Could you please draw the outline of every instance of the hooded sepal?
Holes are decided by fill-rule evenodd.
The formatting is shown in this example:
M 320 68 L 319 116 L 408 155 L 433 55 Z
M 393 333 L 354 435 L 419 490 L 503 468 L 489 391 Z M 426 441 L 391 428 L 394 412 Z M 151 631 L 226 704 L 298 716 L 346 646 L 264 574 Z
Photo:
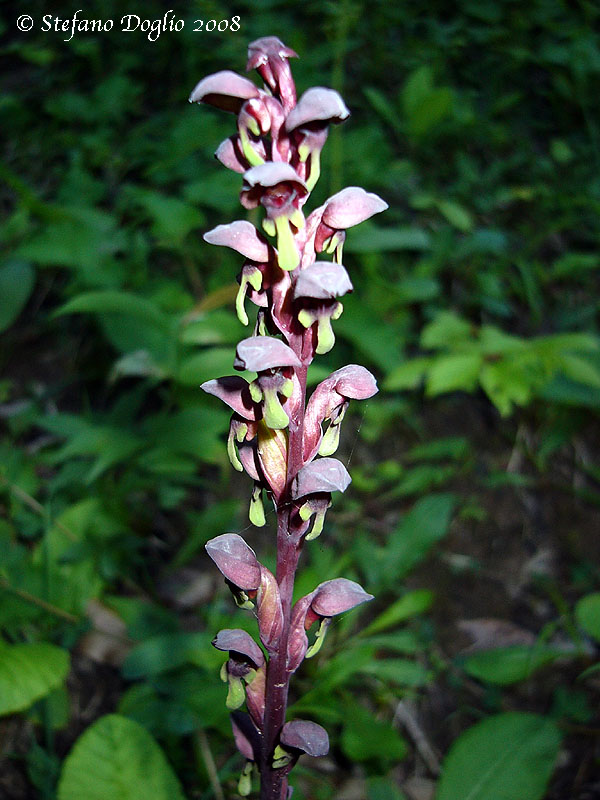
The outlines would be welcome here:
M 351 399 L 366 399 L 378 392 L 376 380 L 367 369 L 359 365 L 351 364 L 337 370 L 318 385 L 311 396 L 306 408 L 304 431 L 303 455 L 305 462 L 312 460 L 318 451 L 321 455 L 328 456 L 335 452 L 339 438 L 340 424 Z M 328 419 L 332 422 L 324 437 L 322 430 L 322 423 Z
M 331 321 L 339 318 L 343 310 L 342 304 L 335 299 L 352 291 L 353 288 L 346 270 L 342 265 L 334 262 L 323 262 L 317 261 L 308 266 L 300 272 L 294 288 L 294 298 L 299 309 L 297 316 L 300 323 L 307 329 L 317 323 L 315 352 L 320 355 L 325 354 L 331 350 L 335 342 Z
M 373 598 L 373 596 L 364 591 L 358 583 L 344 578 L 339 578 L 322 583 L 311 593 L 298 600 L 292 611 L 288 649 L 288 671 L 294 672 L 305 657 L 311 657 L 317 653 L 323 642 L 330 618 L 347 611 Z M 309 648 L 306 632 L 317 621 L 319 621 L 319 629 L 313 645 Z
M 340 95 L 334 90 L 321 87 L 312 87 L 303 94 L 295 107 L 288 115 L 286 121 L 286 129 L 294 141 L 296 146 L 300 162 L 299 167 L 303 166 L 306 173 L 305 179 L 308 188 L 311 192 L 320 177 L 320 154 L 327 138 L 329 125 L 339 123 L 348 118 L 350 113 L 346 107 Z
M 342 249 L 345 237 L 344 231 L 348 228 L 361 223 L 375 214 L 388 209 L 388 204 L 375 194 L 367 192 L 359 187 L 347 187 L 328 199 L 325 204 L 320 223 L 316 230 L 314 242 L 315 252 L 336 252 L 336 260 L 341 261 Z
M 212 539 L 205 544 L 205 549 L 224 577 L 231 589 L 237 604 L 241 607 L 252 607 L 251 598 L 255 596 L 261 582 L 261 567 L 254 552 L 238 534 L 232 533 L 226 533 Z
M 278 264 L 283 270 L 294 270 L 300 262 L 300 255 L 294 237 L 294 232 L 304 227 L 304 218 L 301 207 L 308 194 L 308 189 L 305 183 L 298 175 L 291 165 L 283 162 L 268 162 L 251 168 L 244 175 L 244 182 L 240 198 L 242 205 L 250 210 L 261 205 L 265 208 L 267 217 L 263 226 L 268 233 L 277 236 Z
M 314 722 L 305 720 L 294 720 L 284 724 L 280 736 L 280 744 L 288 750 L 295 751 L 306 754 L 313 757 L 321 757 L 326 755 L 329 751 L 329 742 L 328 735 L 324 728 Z
M 318 459 L 307 464 L 299 471 L 293 482 L 292 495 L 295 500 L 309 495 L 325 493 L 330 494 L 334 491 L 345 492 L 351 481 L 351 477 L 341 461 L 328 457 Z
M 224 70 L 205 77 L 196 85 L 189 98 L 190 103 L 205 103 L 223 110 L 229 111 L 237 114 L 245 101 L 259 95 L 259 90 L 249 79 L 229 70 Z
M 221 246 L 226 246 L 238 252 L 246 258 L 257 263 L 263 263 L 269 260 L 271 252 L 269 244 L 251 223 L 245 220 L 237 220 L 231 223 L 219 225 L 204 234 L 203 238 L 208 243 Z

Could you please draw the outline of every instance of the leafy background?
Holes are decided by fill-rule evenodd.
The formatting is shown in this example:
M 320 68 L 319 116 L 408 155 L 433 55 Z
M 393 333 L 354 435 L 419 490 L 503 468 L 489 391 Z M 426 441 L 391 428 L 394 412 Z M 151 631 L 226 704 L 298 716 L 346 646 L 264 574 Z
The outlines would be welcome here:
M 221 68 L 243 70 L 248 41 L 276 34 L 302 56 L 293 66 L 299 90 L 322 84 L 339 89 L 353 113 L 350 121 L 330 134 L 314 204 L 346 185 L 362 185 L 391 204 L 386 215 L 349 233 L 346 261 L 356 287 L 337 326 L 338 344 L 322 369 L 362 362 L 376 373 L 383 391 L 348 419 L 340 453 L 353 475 L 352 489 L 331 509 L 326 532 L 307 552 L 297 591 L 338 575 L 358 578 L 378 599 L 334 624 L 322 652 L 296 676 L 292 711 L 325 724 L 332 738 L 331 756 L 296 768 L 296 798 L 352 800 L 579 799 L 597 797 L 600 582 L 598 565 L 600 356 L 598 325 L 600 127 L 596 111 L 600 76 L 599 8 L 592 2 L 469 0 L 428 2 L 241 0 L 233 5 L 171 2 L 187 26 L 150 42 L 142 32 L 64 35 L 38 30 L 43 13 L 69 18 L 76 9 L 35 2 L 2 11 L 1 161 L 0 362 L 0 628 L 0 795 L 17 799 L 233 798 L 242 762 L 233 749 L 218 672 L 223 657 L 209 646 L 218 627 L 253 624 L 235 611 L 203 552 L 204 541 L 226 530 L 241 531 L 265 561 L 273 560 L 273 536 L 246 526 L 247 483 L 230 472 L 222 442 L 229 415 L 197 389 L 201 381 L 230 372 L 235 343 L 244 333 L 231 310 L 238 259 L 201 241 L 203 230 L 239 217 L 239 179 L 211 160 L 215 147 L 231 130 L 232 118 L 186 104 L 197 80 Z M 142 8 L 92 0 L 79 17 L 119 20 L 124 13 L 161 18 L 165 5 L 149 0 Z M 193 19 L 229 19 L 239 14 L 240 32 L 193 33 Z M 26 11 L 39 23 L 28 35 L 17 32 L 14 20 Z

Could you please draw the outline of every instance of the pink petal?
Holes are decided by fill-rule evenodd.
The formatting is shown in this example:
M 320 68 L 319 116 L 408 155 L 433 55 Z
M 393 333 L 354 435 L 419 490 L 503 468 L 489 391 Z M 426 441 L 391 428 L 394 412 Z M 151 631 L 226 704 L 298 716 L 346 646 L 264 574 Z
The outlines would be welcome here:
M 344 578 L 338 578 L 320 584 L 315 591 L 311 606 L 312 610 L 321 617 L 330 617 L 347 611 L 367 601 L 373 599 L 373 595 L 368 594 L 358 583 Z
M 269 256 L 269 244 L 250 222 L 243 220 L 238 220 L 228 224 L 221 224 L 204 234 L 203 238 L 208 243 L 231 248 L 251 260 L 260 263 L 268 262 Z
M 350 476 L 343 464 L 335 458 L 327 457 L 318 459 L 304 466 L 295 477 L 293 484 L 293 499 L 316 493 L 330 493 L 334 491 L 345 491 L 351 481 Z
M 352 292 L 353 288 L 346 270 L 342 265 L 332 262 L 317 261 L 303 269 L 299 274 L 294 290 L 294 299 L 305 297 L 320 299 L 331 299 L 342 296 L 348 292 Z
M 325 125 L 333 123 L 339 123 L 346 119 L 350 114 L 341 97 L 337 91 L 321 87 L 312 87 L 302 95 L 294 109 L 288 115 L 286 121 L 286 130 L 290 132 L 308 123 L 321 122 Z
M 238 534 L 226 533 L 212 539 L 205 545 L 206 551 L 226 579 L 242 590 L 257 590 L 261 581 L 261 567 L 254 552 Z
M 376 195 L 358 187 L 347 187 L 333 196 L 326 203 L 326 207 L 322 219 L 325 224 L 337 230 L 349 228 L 362 222 L 374 215 L 388 209 L 388 204 Z
M 189 98 L 190 102 L 205 103 L 227 111 L 238 113 L 245 100 L 259 96 L 259 90 L 249 79 L 229 70 L 224 70 L 205 77 L 196 85 Z
M 281 340 L 270 336 L 253 336 L 245 339 L 238 343 L 234 365 L 238 369 L 246 369 L 253 372 L 259 372 L 265 370 L 289 366 L 298 367 L 302 364 L 292 349 Z

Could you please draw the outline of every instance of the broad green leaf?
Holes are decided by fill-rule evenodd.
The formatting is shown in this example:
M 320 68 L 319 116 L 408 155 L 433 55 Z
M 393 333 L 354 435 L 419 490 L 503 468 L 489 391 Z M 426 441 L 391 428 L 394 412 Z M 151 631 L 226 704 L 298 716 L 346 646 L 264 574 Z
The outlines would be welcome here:
M 170 323 L 167 315 L 150 300 L 132 293 L 113 290 L 99 290 L 83 293 L 73 298 L 58 309 L 54 314 L 61 315 L 76 313 L 121 314 L 131 316 L 147 324 L 151 324 L 167 331 Z
M 466 657 L 463 663 L 464 668 L 471 676 L 488 683 L 496 685 L 509 685 L 529 678 L 536 670 L 558 658 L 564 656 L 564 652 L 541 646 L 532 646 L 516 645 L 476 652 Z
M 468 233 L 474 228 L 474 221 L 470 212 L 458 203 L 450 200 L 440 200 L 437 204 L 438 209 L 451 224 L 463 233 Z
M 152 736 L 138 723 L 119 715 L 111 714 L 102 717 L 85 731 L 77 741 L 64 762 L 57 793 L 58 800 L 162 800 L 185 800 L 180 784 L 161 749 Z
M 177 382 L 185 386 L 198 386 L 205 381 L 215 378 L 230 375 L 233 370 L 234 351 L 232 347 L 211 347 L 187 356 L 182 359 L 175 378 Z
M 353 704 L 352 713 L 347 716 L 341 738 L 341 745 L 344 752 L 352 761 L 362 762 L 373 760 L 388 762 L 396 762 L 402 759 L 407 755 L 408 749 L 406 743 L 396 730 L 389 722 L 381 720 L 358 704 Z
M 422 686 L 429 682 L 431 678 L 430 672 L 421 664 L 411 659 L 391 658 L 373 660 L 370 664 L 365 665 L 360 671 L 363 674 L 372 676 L 381 680 L 387 685 L 396 685 L 408 687 L 415 687 Z
M 137 205 L 141 207 L 152 221 L 152 232 L 162 245 L 179 246 L 185 238 L 191 231 L 200 227 L 205 224 L 205 217 L 197 208 L 176 197 L 171 197 L 156 191 L 134 187 L 127 187 L 126 193 L 133 201 Z
M 35 702 L 60 686 L 66 678 L 69 670 L 69 653 L 65 650 L 46 642 L 0 646 L 0 716 L 25 710 Z
M 35 281 L 35 273 L 31 265 L 26 261 L 14 259 L 7 262 L 0 267 L 0 333 L 10 327 L 19 315 L 30 295 Z
M 466 437 L 460 436 L 451 436 L 437 439 L 417 445 L 410 449 L 405 455 L 406 460 L 429 460 L 450 459 L 457 460 L 465 457 L 468 453 L 470 449 L 469 441 Z
M 447 349 L 470 340 L 473 335 L 473 327 L 468 321 L 461 318 L 452 312 L 445 311 L 438 314 L 433 321 L 424 328 L 421 335 L 420 342 L 421 346 L 426 349 Z
M 432 362 L 432 358 L 422 357 L 418 357 L 409 360 L 393 368 L 384 380 L 382 388 L 386 391 L 397 391 L 417 388 L 422 381 L 427 370 Z
M 187 663 L 206 665 L 218 664 L 221 660 L 210 646 L 211 636 L 205 633 L 176 633 L 157 636 L 148 639 L 134 648 L 128 655 L 123 664 L 122 671 L 125 678 L 130 680 L 138 678 L 156 675 L 175 668 Z
M 429 233 L 422 228 L 401 226 L 390 228 L 384 228 L 378 227 L 373 224 L 365 223 L 356 230 L 351 232 L 344 247 L 345 251 L 352 253 L 361 253 L 399 251 L 406 250 L 425 251 L 431 249 L 431 239 Z
M 368 800 L 406 800 L 406 796 L 402 793 L 396 784 L 390 778 L 382 777 L 373 777 L 368 779 L 367 786 Z
M 600 641 L 600 592 L 587 595 L 579 600 L 575 609 L 575 616 L 578 624 L 586 633 L 598 641 Z
M 520 712 L 507 712 L 489 718 L 472 726 L 455 741 L 446 757 L 435 800 L 541 800 L 553 771 L 561 743 L 561 736 L 555 724 L 550 720 L 538 715 Z
M 432 494 L 419 499 L 412 509 L 404 515 L 399 524 L 391 534 L 387 544 L 380 554 L 382 575 L 386 585 L 397 585 L 401 578 L 425 557 L 429 551 L 447 532 L 456 500 L 454 494 Z
M 462 390 L 470 393 L 476 388 L 483 357 L 478 353 L 459 353 L 436 358 L 428 369 L 425 384 L 427 396 L 435 396 L 443 393 Z
M 433 593 L 428 590 L 422 589 L 409 592 L 396 601 L 377 617 L 364 629 L 360 633 L 361 636 L 370 636 L 398 625 L 400 623 L 412 617 L 423 613 L 429 609 L 433 601 Z

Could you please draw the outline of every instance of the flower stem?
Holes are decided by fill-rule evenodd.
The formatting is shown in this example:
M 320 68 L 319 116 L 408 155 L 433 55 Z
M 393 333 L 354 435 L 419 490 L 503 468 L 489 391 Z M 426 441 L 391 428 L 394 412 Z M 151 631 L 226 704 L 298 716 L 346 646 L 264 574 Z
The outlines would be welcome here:
M 302 449 L 305 407 L 307 367 L 303 366 L 295 372 L 300 383 L 302 400 L 295 419 L 290 419 L 288 450 L 287 489 L 279 504 L 277 515 L 277 565 L 276 576 L 279 587 L 284 619 L 283 631 L 276 652 L 272 653 L 267 668 L 265 713 L 263 735 L 263 748 L 261 768 L 261 789 L 260 800 L 287 800 L 289 768 L 272 769 L 273 753 L 286 717 L 290 674 L 287 670 L 287 651 L 295 575 L 301 550 L 301 543 L 290 529 L 291 493 L 291 483 L 302 465 Z M 303 336 L 292 337 L 290 344 L 301 358 L 303 344 Z

